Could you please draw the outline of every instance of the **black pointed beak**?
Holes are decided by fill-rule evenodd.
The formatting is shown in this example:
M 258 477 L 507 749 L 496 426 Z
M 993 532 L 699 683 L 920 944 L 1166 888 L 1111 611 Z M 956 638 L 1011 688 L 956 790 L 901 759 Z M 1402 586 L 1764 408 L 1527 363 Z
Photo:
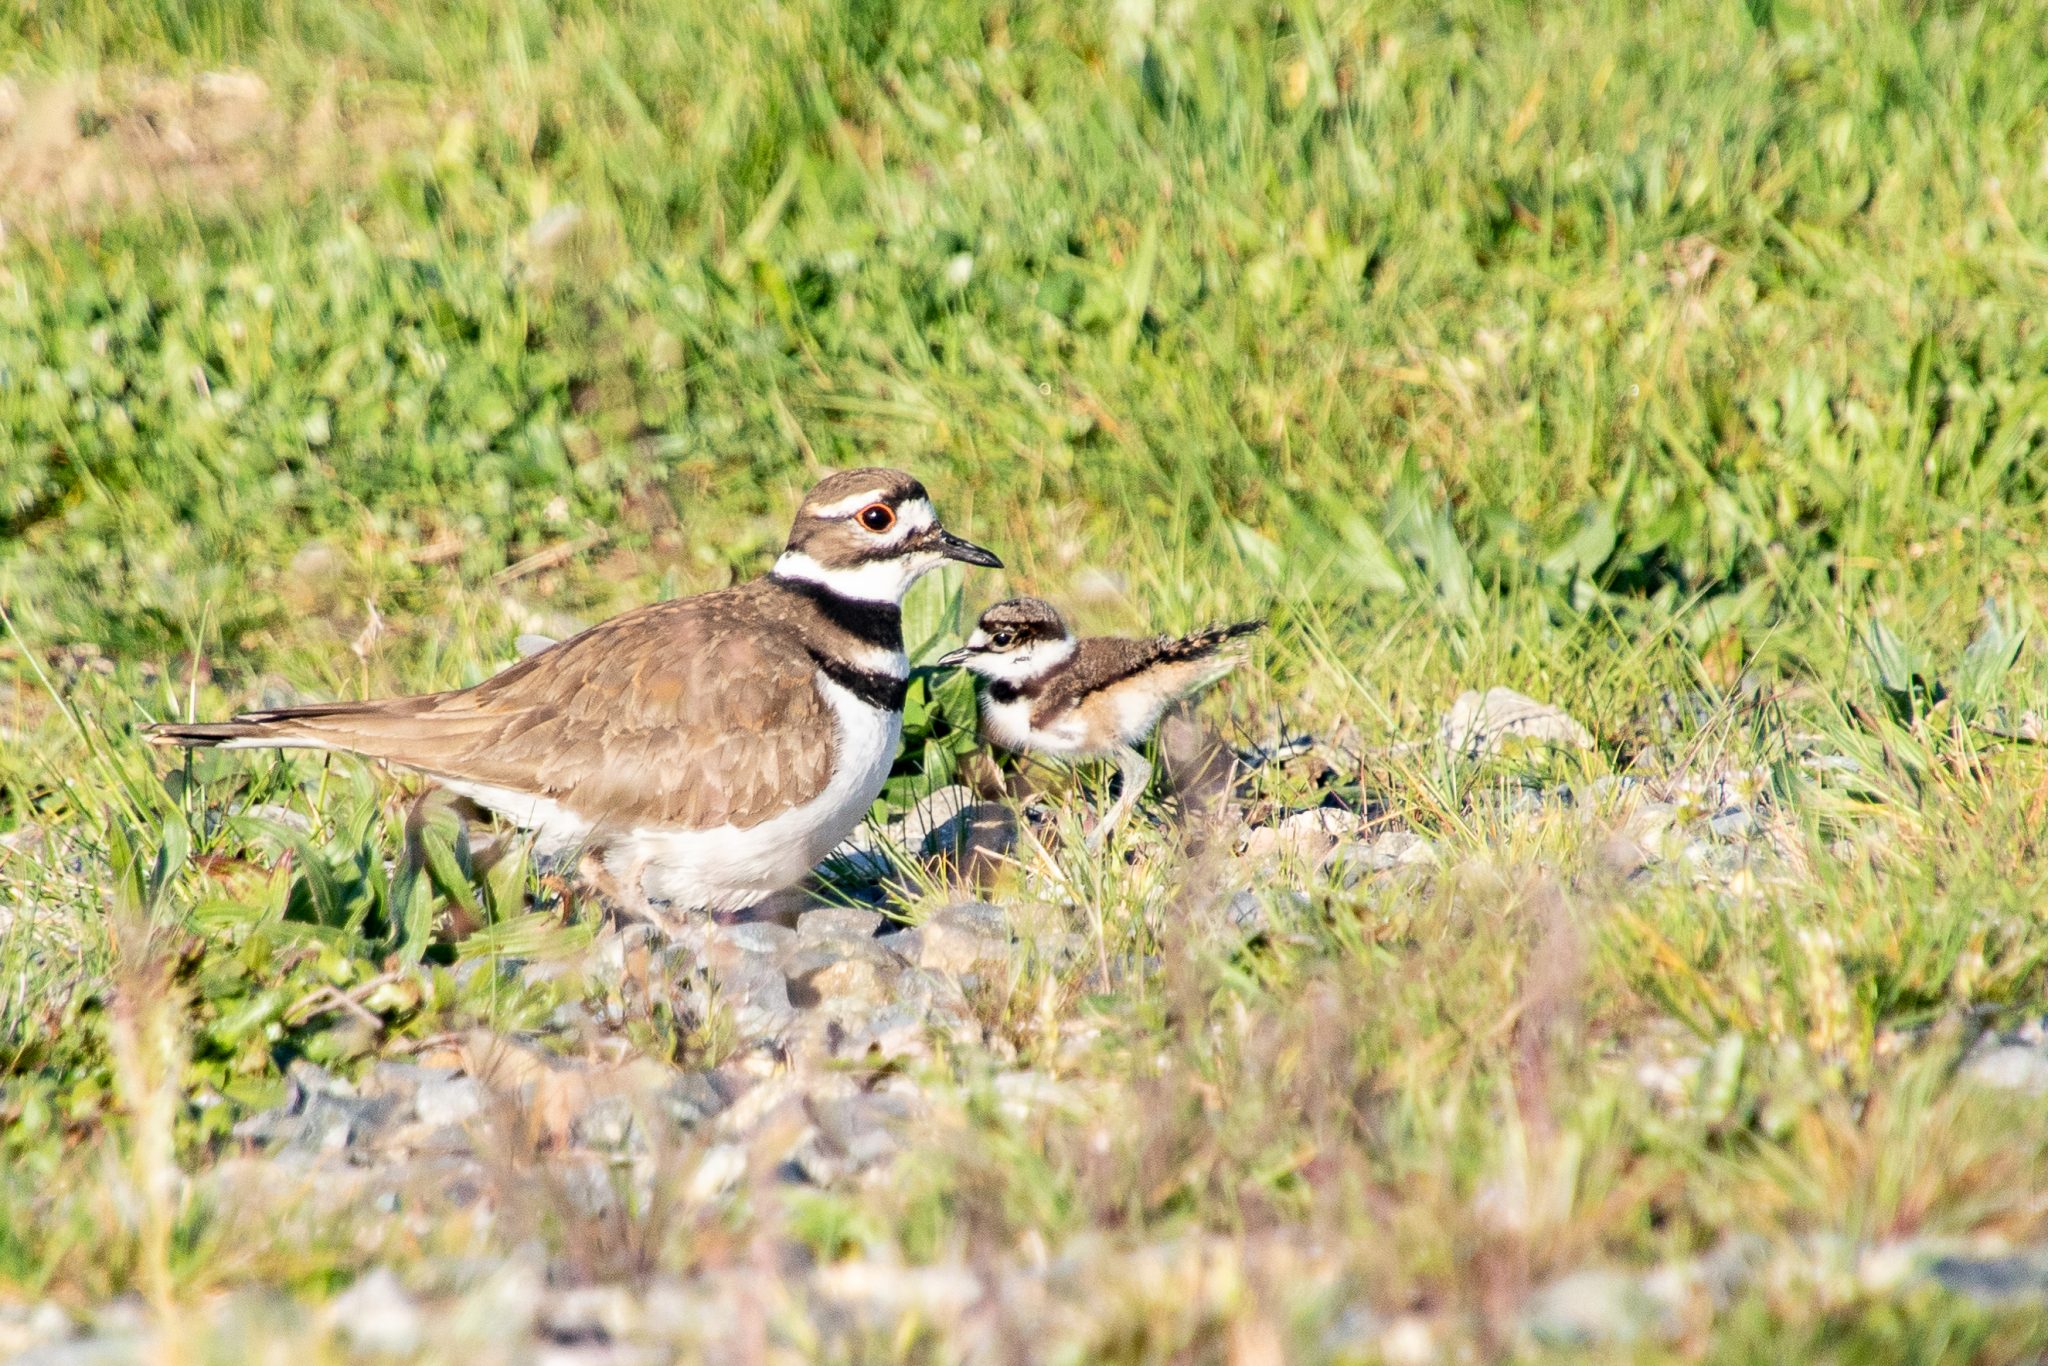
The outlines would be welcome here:
M 1002 561 L 993 553 L 940 528 L 936 534 L 936 547 L 944 557 L 971 565 L 990 568 L 1003 568 Z
M 936 667 L 959 667 L 974 655 L 975 651 L 968 647 L 963 647 L 950 652 L 936 660 Z

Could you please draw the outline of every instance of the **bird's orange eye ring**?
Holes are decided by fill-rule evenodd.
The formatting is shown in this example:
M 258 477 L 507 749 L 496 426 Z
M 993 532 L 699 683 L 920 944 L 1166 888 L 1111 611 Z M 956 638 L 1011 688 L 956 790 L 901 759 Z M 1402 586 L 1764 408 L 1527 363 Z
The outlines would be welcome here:
M 1006 630 L 994 633 L 990 639 L 990 645 L 997 649 L 1006 649 L 1015 641 L 1012 633 Z
M 887 504 L 878 502 L 864 507 L 857 515 L 859 522 L 872 533 L 881 534 L 890 530 L 896 522 L 896 514 Z

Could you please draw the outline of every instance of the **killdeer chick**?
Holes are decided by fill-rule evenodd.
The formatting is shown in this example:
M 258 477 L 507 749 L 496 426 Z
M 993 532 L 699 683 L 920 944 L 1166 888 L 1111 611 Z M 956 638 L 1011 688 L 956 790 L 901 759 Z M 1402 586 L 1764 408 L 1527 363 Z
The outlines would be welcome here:
M 1160 636 L 1148 639 L 1097 637 L 1076 639 L 1053 606 L 1039 599 L 1020 598 L 995 604 L 984 612 L 967 644 L 940 659 L 940 665 L 963 667 L 987 681 L 980 703 L 982 731 L 990 741 L 1016 752 L 1074 758 L 1115 757 L 1122 776 L 1122 794 L 1089 840 L 1099 846 L 1129 813 L 1150 780 L 1151 766 L 1138 748 L 1171 703 L 1217 680 L 1241 662 L 1242 656 L 1225 652 L 1227 642 L 1262 628 L 1257 620 L 1211 627 L 1184 637 Z
M 650 899 L 701 911 L 739 910 L 797 882 L 855 828 L 880 792 L 898 749 L 908 672 L 899 605 L 912 582 L 946 560 L 1000 568 L 997 556 L 944 530 L 918 480 L 892 469 L 861 469 L 832 474 L 810 491 L 799 508 L 786 547 L 766 577 L 736 587 L 632 610 L 542 650 L 467 689 L 363 702 L 340 702 L 253 712 L 216 724 L 160 724 L 149 731 L 153 744 L 239 748 L 297 747 L 349 752 L 415 771 L 534 834 L 539 853 L 582 851 L 586 870 L 657 921 Z

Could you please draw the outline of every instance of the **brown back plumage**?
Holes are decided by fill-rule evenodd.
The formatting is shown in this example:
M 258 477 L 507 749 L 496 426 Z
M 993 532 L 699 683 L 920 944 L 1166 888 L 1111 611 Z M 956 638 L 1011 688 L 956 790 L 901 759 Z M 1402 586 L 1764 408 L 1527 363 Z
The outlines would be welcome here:
M 872 634 L 857 638 L 800 590 L 765 578 L 721 592 L 652 605 L 605 621 L 468 689 L 360 703 L 334 703 L 250 713 L 217 725 L 163 725 L 151 731 L 152 742 L 198 746 L 244 741 L 341 749 L 443 778 L 550 797 L 570 810 L 621 828 L 750 827 L 823 791 L 833 771 L 835 715 L 814 682 L 821 655 L 837 658 L 877 644 Z M 893 629 L 891 610 L 876 630 Z

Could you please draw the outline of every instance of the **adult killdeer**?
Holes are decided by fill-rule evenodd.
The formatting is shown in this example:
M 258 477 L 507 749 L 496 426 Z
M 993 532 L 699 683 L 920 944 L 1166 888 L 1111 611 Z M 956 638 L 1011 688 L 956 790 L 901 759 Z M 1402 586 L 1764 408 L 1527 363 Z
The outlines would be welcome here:
M 534 834 L 541 853 L 583 850 L 586 867 L 645 912 L 651 898 L 681 909 L 735 911 L 797 882 L 852 831 L 878 796 L 898 749 L 908 670 L 899 606 L 911 583 L 945 560 L 1000 568 L 997 556 L 944 530 L 918 480 L 892 469 L 862 469 L 835 473 L 812 489 L 798 510 L 786 548 L 765 578 L 700 596 L 658 603 L 608 619 L 467 689 L 363 702 L 340 702 L 247 713 L 220 724 L 160 724 L 149 731 L 153 743 L 184 746 L 297 747 L 345 751 L 414 770 Z
M 940 659 L 939 664 L 964 667 L 988 681 L 979 704 L 983 734 L 994 743 L 1017 752 L 1073 758 L 1116 757 L 1122 776 L 1122 795 L 1090 839 L 1098 845 L 1127 816 L 1150 780 L 1150 765 L 1138 748 L 1169 704 L 1221 678 L 1243 659 L 1223 649 L 1230 640 L 1259 630 L 1264 623 L 1253 621 L 1211 627 L 1184 637 L 1161 636 L 1148 639 L 1097 637 L 1076 639 L 1053 606 L 1039 599 L 1022 598 L 998 603 L 985 611 L 967 644 Z

